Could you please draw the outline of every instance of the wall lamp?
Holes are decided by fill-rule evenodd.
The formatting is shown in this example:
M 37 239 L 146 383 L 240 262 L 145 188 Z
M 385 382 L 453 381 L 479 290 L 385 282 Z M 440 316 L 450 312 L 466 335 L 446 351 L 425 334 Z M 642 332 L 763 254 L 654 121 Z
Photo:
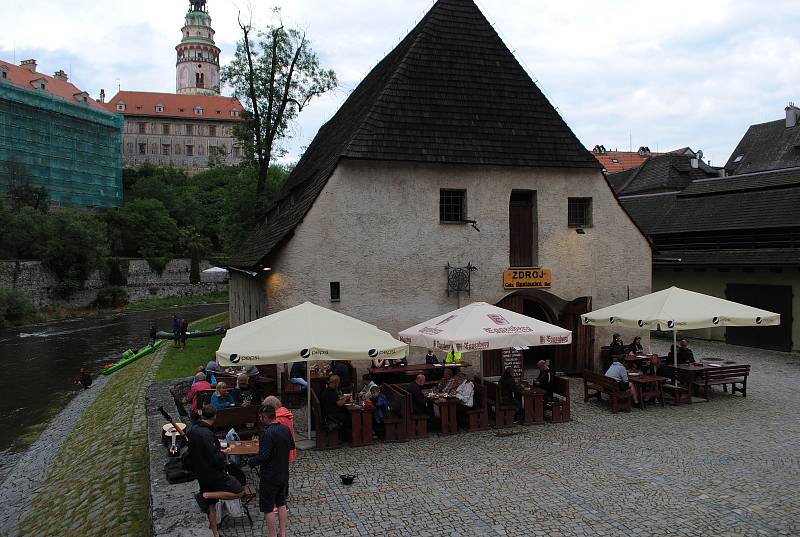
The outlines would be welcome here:
M 582 228 L 576 228 L 576 233 L 580 235 L 585 235 L 585 230 Z
M 264 267 L 262 270 L 266 272 L 267 271 L 271 271 L 271 268 L 269 267 Z

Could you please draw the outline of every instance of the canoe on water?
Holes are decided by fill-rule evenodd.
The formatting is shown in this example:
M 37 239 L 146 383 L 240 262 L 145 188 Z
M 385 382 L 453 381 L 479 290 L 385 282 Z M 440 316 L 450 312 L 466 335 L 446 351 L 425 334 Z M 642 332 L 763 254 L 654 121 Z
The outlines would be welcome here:
M 191 331 L 187 332 L 187 338 L 192 338 L 205 337 L 219 335 L 223 335 L 226 333 L 226 329 L 222 327 L 219 327 L 213 330 L 201 330 Z M 170 332 L 160 331 L 155 334 L 158 339 L 169 340 L 174 340 L 174 335 Z
M 108 375 L 151 353 L 157 349 L 163 344 L 163 340 L 157 340 L 154 345 L 148 345 L 142 348 L 137 352 L 128 349 L 121 354 L 122 358 L 121 360 L 106 368 L 101 373 L 104 375 Z

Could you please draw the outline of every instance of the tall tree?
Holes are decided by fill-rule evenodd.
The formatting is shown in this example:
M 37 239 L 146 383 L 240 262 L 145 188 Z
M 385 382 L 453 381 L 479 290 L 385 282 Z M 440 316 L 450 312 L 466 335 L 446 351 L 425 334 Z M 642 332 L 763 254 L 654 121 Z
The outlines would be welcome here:
M 282 23 L 270 25 L 266 30 L 257 32 L 257 42 L 252 37 L 253 31 L 252 22 L 243 23 L 240 12 L 239 24 L 243 37 L 237 45 L 237 50 L 233 61 L 223 69 L 222 77 L 224 82 L 232 86 L 235 96 L 247 103 L 248 110 L 242 116 L 242 122 L 234 131 L 245 149 L 245 155 L 257 168 L 257 195 L 260 199 L 267 189 L 270 163 L 282 153 L 278 142 L 287 137 L 289 125 L 313 99 L 336 87 L 337 81 L 334 71 L 323 69 L 305 34 L 299 30 L 285 27 Z

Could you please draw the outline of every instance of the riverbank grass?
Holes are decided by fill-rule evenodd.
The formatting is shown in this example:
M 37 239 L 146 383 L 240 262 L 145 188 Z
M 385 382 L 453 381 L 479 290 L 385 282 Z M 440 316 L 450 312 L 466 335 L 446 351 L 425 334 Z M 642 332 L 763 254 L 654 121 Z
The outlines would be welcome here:
M 62 447 L 52 470 L 32 503 L 30 511 L 19 527 L 19 536 L 42 537 L 72 535 L 107 537 L 114 535 L 136 536 L 149 534 L 149 481 L 145 411 L 144 404 L 146 391 L 152 380 L 154 361 L 159 353 L 154 353 L 114 373 L 102 392 L 77 423 Z
M 187 340 L 187 345 L 185 349 L 173 347 L 171 341 L 167 343 L 166 353 L 155 376 L 155 382 L 174 379 L 193 375 L 198 366 L 204 366 L 212 359 L 224 336 L 217 335 L 200 338 L 191 338 Z M 190 330 L 207 330 L 216 328 L 220 326 L 229 327 L 229 317 L 227 311 L 190 324 Z

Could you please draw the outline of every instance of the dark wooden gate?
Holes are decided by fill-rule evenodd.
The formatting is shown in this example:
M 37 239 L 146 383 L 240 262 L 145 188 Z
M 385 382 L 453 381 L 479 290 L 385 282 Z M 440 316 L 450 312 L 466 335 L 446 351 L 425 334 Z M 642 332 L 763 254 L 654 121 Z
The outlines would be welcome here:
M 514 190 L 511 195 L 509 206 L 510 241 L 509 262 L 511 267 L 531 267 L 536 265 L 536 248 L 537 240 L 535 226 L 535 191 Z
M 793 295 L 791 286 L 784 285 L 727 284 L 726 289 L 726 299 L 776 313 L 781 315 L 781 325 L 762 327 L 726 327 L 726 342 L 730 344 L 782 351 L 792 351 L 792 305 Z
M 579 373 L 586 369 L 596 369 L 593 358 L 592 350 L 594 341 L 594 327 L 585 325 L 581 322 L 580 315 L 591 311 L 591 297 L 580 297 L 568 303 L 560 313 L 558 325 L 572 332 L 572 345 L 561 345 L 556 347 L 556 366 L 558 370 L 571 374 Z

